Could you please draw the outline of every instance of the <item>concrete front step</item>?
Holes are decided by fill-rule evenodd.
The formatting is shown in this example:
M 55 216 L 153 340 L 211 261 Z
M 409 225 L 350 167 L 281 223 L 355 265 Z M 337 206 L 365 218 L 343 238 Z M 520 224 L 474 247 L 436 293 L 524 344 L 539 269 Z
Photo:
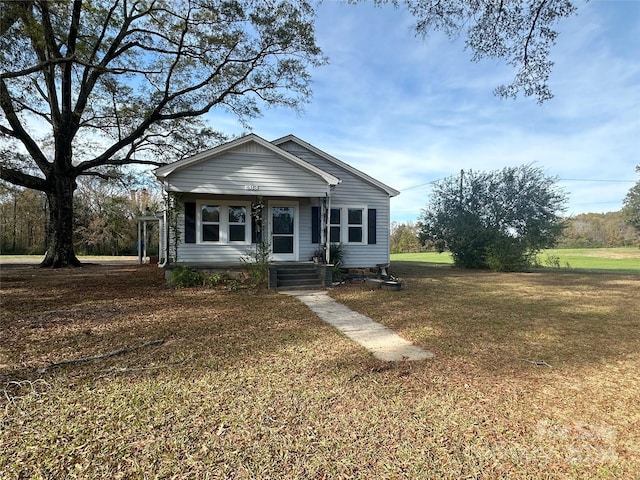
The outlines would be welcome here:
M 290 274 L 294 274 L 313 273 L 313 274 L 317 273 L 317 271 L 316 267 L 312 266 L 303 266 L 305 267 L 300 267 L 296 268 L 292 267 L 278 267 L 278 272 L 281 273 Z
M 304 287 L 323 288 L 323 285 L 320 280 L 316 278 L 317 279 L 303 280 L 294 280 L 296 279 L 288 280 L 278 280 L 278 288 L 293 288 Z
M 323 283 L 318 271 L 314 265 L 305 265 L 285 266 L 278 268 L 277 276 L 278 282 L 278 287 L 291 287 L 302 286 L 309 287 L 313 286 L 322 287 Z
M 326 265 L 317 265 L 310 262 L 306 263 L 291 263 L 273 264 L 269 267 L 270 271 L 269 282 L 270 288 L 294 288 L 298 287 L 305 288 L 324 288 L 331 280 L 330 275 L 332 270 L 328 270 Z
M 319 276 L 317 272 L 292 273 L 288 273 L 278 272 L 278 279 L 286 280 L 291 279 L 314 279 L 319 280 Z

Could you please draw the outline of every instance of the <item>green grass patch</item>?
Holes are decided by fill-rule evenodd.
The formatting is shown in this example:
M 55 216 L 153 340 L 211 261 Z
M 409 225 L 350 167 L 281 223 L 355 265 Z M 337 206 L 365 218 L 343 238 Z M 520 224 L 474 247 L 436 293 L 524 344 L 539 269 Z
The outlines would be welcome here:
M 548 249 L 541 252 L 538 256 L 538 261 L 543 268 L 601 270 L 616 271 L 623 273 L 640 273 L 640 249 L 636 247 L 621 247 L 615 248 L 567 249 Z M 452 256 L 447 252 L 440 253 L 434 252 L 424 252 L 420 253 L 391 254 L 391 262 L 420 262 L 444 265 L 453 265 Z
M 579 249 L 552 249 L 544 250 L 538 258 L 542 266 L 549 266 L 549 259 L 557 258 L 559 261 L 560 268 L 625 271 L 632 273 L 640 273 L 640 248 L 636 247 L 621 247 L 617 248 L 601 248 Z
M 440 253 L 436 252 L 422 252 L 418 253 L 400 253 L 391 255 L 391 262 L 422 262 L 427 263 L 451 265 L 453 264 L 453 260 L 449 252 L 444 252 Z

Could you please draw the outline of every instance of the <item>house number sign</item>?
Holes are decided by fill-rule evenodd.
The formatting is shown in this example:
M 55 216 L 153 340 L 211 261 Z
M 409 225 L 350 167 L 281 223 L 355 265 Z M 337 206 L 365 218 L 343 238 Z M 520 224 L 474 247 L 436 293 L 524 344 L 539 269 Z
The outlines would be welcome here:
M 244 188 L 246 190 L 253 191 L 257 191 L 261 188 L 260 187 L 259 185 L 252 184 L 250 185 L 245 185 Z

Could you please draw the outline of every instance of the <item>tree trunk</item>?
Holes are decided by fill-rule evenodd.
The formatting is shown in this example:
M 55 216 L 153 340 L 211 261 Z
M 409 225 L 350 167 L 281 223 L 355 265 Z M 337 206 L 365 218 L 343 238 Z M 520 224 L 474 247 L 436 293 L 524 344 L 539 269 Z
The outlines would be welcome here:
M 44 259 L 40 265 L 42 267 L 60 268 L 65 267 L 79 267 L 82 263 L 76 258 L 73 242 L 73 197 L 76 186 L 75 178 L 57 178 L 52 180 L 54 185 L 51 191 L 47 192 L 47 197 L 49 205 L 49 214 L 48 249 Z

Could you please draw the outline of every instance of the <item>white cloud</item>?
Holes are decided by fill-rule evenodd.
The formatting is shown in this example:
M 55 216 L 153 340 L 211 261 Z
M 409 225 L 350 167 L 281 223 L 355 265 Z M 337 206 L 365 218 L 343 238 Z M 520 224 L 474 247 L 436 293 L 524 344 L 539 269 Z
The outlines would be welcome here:
M 630 183 L 564 182 L 571 196 L 570 213 L 618 210 L 626 193 L 638 176 L 633 169 L 640 161 L 640 24 L 640 2 L 611 1 L 579 4 L 579 15 L 558 24 L 561 34 L 552 55 L 556 63 L 549 83 L 556 97 L 540 107 L 533 99 L 502 100 L 492 95 L 494 87 L 511 80 L 513 72 L 501 62 L 470 62 L 470 53 L 465 51 L 463 39 L 452 43 L 441 35 L 432 35 L 426 42 L 414 36 L 410 28 L 413 20 L 406 12 L 387 6 L 376 8 L 367 2 L 354 5 L 334 2 L 324 2 L 318 9 L 317 38 L 332 64 L 312 72 L 315 93 L 303 116 L 281 109 L 266 110 L 264 117 L 252 123 L 256 133 L 270 140 L 291 132 L 364 172 L 400 190 L 459 173 L 460 169 L 492 170 L 531 162 L 562 178 L 626 180 Z M 391 201 L 394 220 L 414 220 L 426 202 L 429 185 L 404 191 Z

